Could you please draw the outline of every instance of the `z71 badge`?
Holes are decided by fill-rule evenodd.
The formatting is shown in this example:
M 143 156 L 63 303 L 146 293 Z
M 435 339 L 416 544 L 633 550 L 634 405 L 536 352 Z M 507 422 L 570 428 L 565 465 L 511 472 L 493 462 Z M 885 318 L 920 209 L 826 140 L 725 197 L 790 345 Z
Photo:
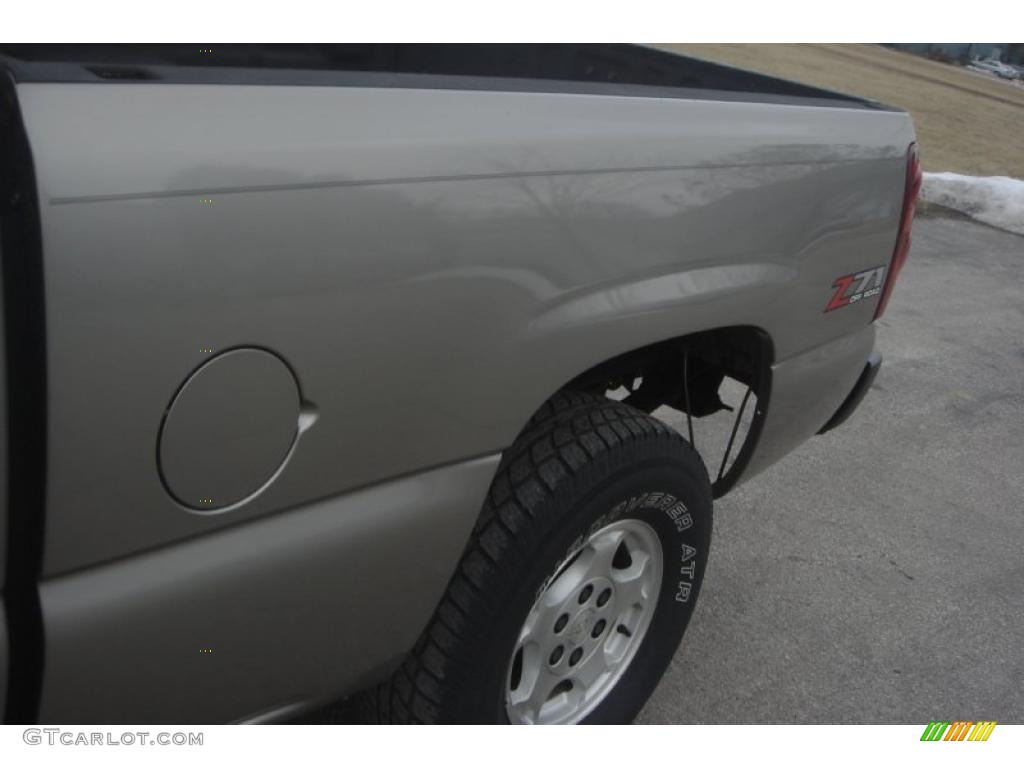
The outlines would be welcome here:
M 885 265 L 852 274 L 845 275 L 836 279 L 832 287 L 836 289 L 824 312 L 828 312 L 877 295 L 881 292 L 885 277 L 886 267 Z

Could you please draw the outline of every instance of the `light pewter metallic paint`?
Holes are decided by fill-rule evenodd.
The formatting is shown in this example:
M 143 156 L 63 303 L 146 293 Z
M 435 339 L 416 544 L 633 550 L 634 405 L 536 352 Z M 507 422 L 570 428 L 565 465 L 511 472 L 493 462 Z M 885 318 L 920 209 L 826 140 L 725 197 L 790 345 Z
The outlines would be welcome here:
M 836 276 L 888 263 L 898 225 L 911 123 L 903 112 L 579 94 L 224 85 L 24 84 L 17 88 L 37 171 L 45 260 L 51 425 L 43 604 L 47 640 L 44 719 L 112 721 L 233 718 L 349 689 L 380 663 L 407 650 L 441 593 L 485 493 L 495 460 L 477 464 L 468 483 L 461 461 L 503 450 L 545 398 L 591 366 L 648 343 L 707 329 L 746 324 L 766 331 L 775 350 L 767 421 L 748 473 L 758 471 L 815 433 L 847 395 L 873 346 L 873 300 L 822 315 Z M 320 418 L 300 439 L 275 481 L 246 503 L 223 514 L 195 514 L 167 494 L 155 466 L 156 440 L 165 408 L 186 377 L 216 351 L 251 345 L 270 349 L 287 363 Z M 381 573 L 416 608 L 392 628 L 365 601 L 382 594 Z M 240 655 L 232 665 L 199 656 L 203 633 Z M 396 476 L 432 477 L 444 490 L 418 500 Z M 294 666 L 271 653 L 295 653 Z
M 779 362 L 869 324 L 873 305 L 821 315 L 834 276 L 887 261 L 897 225 L 910 124 L 903 113 L 601 96 L 299 87 L 31 84 L 18 87 L 38 175 L 45 254 L 51 415 L 45 575 L 56 574 L 395 476 L 506 447 L 538 404 L 577 374 L 615 354 L 661 339 L 724 325 L 754 325 L 771 335 Z M 287 361 L 321 416 L 274 485 L 230 517 L 184 515 L 162 487 L 151 458 L 163 410 L 182 380 L 207 357 L 199 351 L 254 344 L 271 349 Z
M 393 666 L 415 641 L 437 604 L 475 521 L 499 457 L 488 456 L 412 476 L 109 564 L 50 580 L 41 586 L 41 598 L 47 622 L 47 664 L 40 717 L 43 722 L 112 723 L 196 723 L 234 720 L 269 709 L 331 698 L 366 681 L 369 674 Z
M 301 396 L 292 372 L 282 360 L 267 351 L 253 348 L 239 348 L 219 354 L 203 364 L 189 377 L 168 408 L 160 429 L 158 453 L 160 472 L 168 491 L 183 505 L 198 511 L 220 511 L 242 503 L 274 479 L 297 444 L 300 434 Z

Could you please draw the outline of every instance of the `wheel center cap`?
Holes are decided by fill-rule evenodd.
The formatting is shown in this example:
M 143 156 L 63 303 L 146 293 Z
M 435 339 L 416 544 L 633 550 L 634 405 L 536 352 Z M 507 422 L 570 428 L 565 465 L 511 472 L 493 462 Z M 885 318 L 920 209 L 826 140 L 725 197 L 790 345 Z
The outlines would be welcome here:
M 589 633 L 594 623 L 595 609 L 588 608 L 581 613 L 576 619 L 570 629 L 568 636 L 571 642 L 576 645 L 580 644 Z

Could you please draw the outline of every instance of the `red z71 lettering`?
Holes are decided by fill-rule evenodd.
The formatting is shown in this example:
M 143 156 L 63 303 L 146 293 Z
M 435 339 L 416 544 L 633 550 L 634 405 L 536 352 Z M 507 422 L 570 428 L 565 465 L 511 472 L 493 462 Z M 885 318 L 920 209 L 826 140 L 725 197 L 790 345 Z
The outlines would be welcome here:
M 845 275 L 836 279 L 832 285 L 835 291 L 824 312 L 828 312 L 879 294 L 884 283 L 886 268 L 884 265 L 856 273 Z

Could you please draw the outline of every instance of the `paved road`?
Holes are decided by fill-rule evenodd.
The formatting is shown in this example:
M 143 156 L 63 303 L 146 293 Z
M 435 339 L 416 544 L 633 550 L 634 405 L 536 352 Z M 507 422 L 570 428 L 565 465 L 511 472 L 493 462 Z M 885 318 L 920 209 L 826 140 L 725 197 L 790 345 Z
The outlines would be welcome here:
M 926 723 L 931 719 L 987 719 L 1024 724 L 1024 238 L 959 219 L 926 218 L 915 223 L 913 252 L 879 331 L 878 346 L 886 359 L 875 385 L 859 411 L 839 430 L 816 439 L 717 503 L 713 548 L 701 599 L 683 646 L 639 720 L 645 723 Z
M 712 554 L 698 608 L 682 646 L 638 723 L 911 723 L 925 725 L 930 719 L 988 719 L 1024 724 L 1024 238 L 961 219 L 927 218 L 915 222 L 913 252 L 879 331 L 878 345 L 886 361 L 862 408 L 841 429 L 816 439 L 717 503 Z M 317 713 L 309 722 L 352 721 L 344 705 Z

